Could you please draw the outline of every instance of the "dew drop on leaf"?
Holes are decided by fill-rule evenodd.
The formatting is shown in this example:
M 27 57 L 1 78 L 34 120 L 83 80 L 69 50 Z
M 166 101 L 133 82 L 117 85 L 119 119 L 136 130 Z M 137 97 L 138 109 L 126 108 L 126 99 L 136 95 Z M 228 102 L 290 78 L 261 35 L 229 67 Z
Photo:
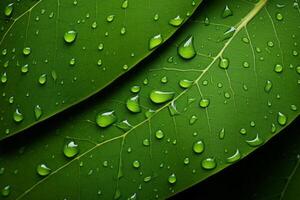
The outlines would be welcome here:
M 115 15 L 110 15 L 108 16 L 107 16 L 106 20 L 107 18 L 107 22 L 113 22 Z
M 163 131 L 161 130 L 157 130 L 155 133 L 155 137 L 160 140 L 161 139 L 163 139 L 164 135 Z
M 170 18 L 169 24 L 176 27 L 180 26 L 183 22 L 183 17 L 182 19 L 180 15 L 179 15 L 175 17 L 171 19 Z
M 287 121 L 287 117 L 283 114 L 284 113 L 278 112 L 277 120 L 280 125 L 282 126 L 286 125 Z
M 75 40 L 77 36 L 77 32 L 73 30 L 68 30 L 70 31 L 65 32 L 64 37 L 64 41 L 67 43 L 73 43 Z
M 274 71 L 277 73 L 281 73 L 283 70 L 283 66 L 279 64 L 276 64 L 274 67 Z
M 137 94 L 136 96 L 129 98 L 126 103 L 126 106 L 128 110 L 134 113 L 138 113 L 142 111 L 141 110 L 139 102 L 139 97 Z
M 114 111 L 108 111 L 110 112 L 105 112 L 97 115 L 96 120 L 97 125 L 103 128 L 107 127 L 111 125 L 116 122 L 117 118 L 115 115 Z
M 26 74 L 29 70 L 28 64 L 26 64 L 21 67 L 21 72 L 24 74 Z
M 136 161 L 133 161 L 132 166 L 135 168 L 139 168 L 140 166 L 140 162 L 138 160 L 134 160 Z
M 10 194 L 10 185 L 6 185 L 6 187 L 5 185 L 1 191 L 1 195 L 4 197 L 8 197 Z
M 139 93 L 140 91 L 140 86 L 136 85 L 134 86 L 132 86 L 130 90 L 132 93 Z
M 117 124 L 116 126 L 122 130 L 126 132 L 127 131 L 131 130 L 133 127 L 128 121 L 129 120 L 124 120 L 118 123 Z
M 42 108 L 38 105 L 36 105 L 34 109 L 35 119 L 38 120 L 39 120 L 43 112 L 42 113 Z
M 29 47 L 24 47 L 23 50 L 23 55 L 27 56 L 31 54 L 31 48 Z
M 193 36 L 190 36 L 186 38 L 179 46 L 177 50 L 178 53 L 181 58 L 186 59 L 191 59 L 195 57 L 196 56 L 196 52 L 194 47 Z
M 233 15 L 233 13 L 231 9 L 230 9 L 228 5 L 226 5 L 222 13 L 222 17 L 225 18 L 226 18 Z
M 265 92 L 269 93 L 271 91 L 273 83 L 272 85 L 272 82 L 269 80 L 267 80 L 264 88 Z
M 7 76 L 6 72 L 4 72 L 1 77 L 1 81 L 2 83 L 6 83 L 8 79 Z
M 171 184 L 175 184 L 177 180 L 176 176 L 173 172 L 168 178 L 168 182 Z
M 12 14 L 14 9 L 14 5 L 15 4 L 11 3 L 7 5 L 4 10 L 4 14 L 6 17 L 10 17 Z
M 22 119 L 24 118 L 23 115 L 19 110 L 20 109 L 16 109 L 14 113 L 13 114 L 13 120 L 18 123 L 24 120 Z
M 193 151 L 197 154 L 199 154 L 203 152 L 204 150 L 204 143 L 200 140 L 196 142 L 193 144 Z
M 199 103 L 199 106 L 202 108 L 207 108 L 209 106 L 210 102 L 210 100 L 208 99 L 202 98 Z
M 184 79 L 179 81 L 179 86 L 184 89 L 190 88 L 192 86 L 193 82 L 194 81 Z
M 229 66 L 229 59 L 225 58 L 220 58 L 219 63 L 219 67 L 222 69 L 227 69 Z
M 216 162 L 214 158 L 204 158 L 206 159 L 202 160 L 201 164 L 202 168 L 207 170 L 211 170 L 215 168 L 216 168 L 217 163 Z
M 226 159 L 228 163 L 232 163 L 237 161 L 241 159 L 241 155 L 239 149 L 237 149 L 235 153 L 231 156 Z
M 39 78 L 38 81 L 40 85 L 44 85 L 47 81 L 47 75 L 46 74 L 42 74 Z
M 150 93 L 150 97 L 151 101 L 158 104 L 167 102 L 173 99 L 175 94 L 174 92 L 170 92 L 162 91 L 154 90 Z
M 154 36 L 149 40 L 149 49 L 151 50 L 157 47 L 161 44 L 162 44 L 163 40 L 162 36 L 163 35 L 159 34 Z
M 49 175 L 51 171 L 51 169 L 45 164 L 39 164 L 36 169 L 36 170 L 38 174 L 39 175 L 44 177 L 45 176 Z
M 261 146 L 259 145 L 263 144 L 263 140 L 260 138 L 258 134 L 257 134 L 255 138 L 251 140 L 248 140 L 246 141 L 249 146 L 254 147 Z
M 77 144 L 73 141 L 71 141 L 67 143 L 64 146 L 63 151 L 64 155 L 68 158 L 71 158 L 78 154 L 79 150 L 79 148 Z
M 278 21 L 282 21 L 284 18 L 282 14 L 280 13 L 276 13 L 276 18 Z

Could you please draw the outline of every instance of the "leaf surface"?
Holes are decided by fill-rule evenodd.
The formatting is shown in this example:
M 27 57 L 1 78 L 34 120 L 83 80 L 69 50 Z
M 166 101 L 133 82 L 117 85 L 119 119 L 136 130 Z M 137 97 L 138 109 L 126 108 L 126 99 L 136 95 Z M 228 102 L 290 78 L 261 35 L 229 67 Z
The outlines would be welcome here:
M 152 52 L 157 46 L 169 38 L 196 8 L 201 1 L 183 0 L 167 1 L 155 0 L 151 1 L 137 0 L 124 0 L 106 1 L 90 0 L 86 1 L 78 0 L 25 0 L 23 1 L 1 1 L 0 5 L 1 13 L 0 48 L 1 52 L 0 61 L 1 68 L 0 73 L 1 78 L 0 89 L 1 94 L 0 103 L 0 138 L 7 137 L 51 116 L 79 102 L 104 88 L 119 76 L 127 71 Z M 173 25 L 169 24 L 173 18 Z
M 2 142 L 0 159 L 4 172 L 0 179 L 1 187 L 10 186 L 11 192 L 7 199 L 36 199 L 42 195 L 46 199 L 128 199 L 163 199 L 207 178 L 244 157 L 269 140 L 299 115 L 300 98 L 299 87 L 299 45 L 299 9 L 290 1 L 282 6 L 279 1 L 229 1 L 214 0 L 207 3 L 197 11 L 195 17 L 169 42 L 167 47 L 158 51 L 131 74 L 118 81 L 102 93 L 84 102 L 70 110 L 36 127 L 17 137 Z M 182 59 L 177 53 L 177 49 L 182 47 L 183 41 L 190 43 L 190 34 L 194 39 L 194 46 L 198 55 L 188 60 Z M 75 150 L 80 151 L 71 158 L 67 158 L 63 152 L 65 145 L 76 146 Z M 36 169 L 41 163 L 48 167 L 47 176 L 41 178 Z M 189 45 L 183 45 L 189 47 L 182 51 L 185 56 L 193 55 L 193 51 Z M 234 34 L 228 35 L 228 30 L 235 30 Z M 278 19 L 278 12 L 284 17 Z M 228 8 L 233 14 L 228 15 Z

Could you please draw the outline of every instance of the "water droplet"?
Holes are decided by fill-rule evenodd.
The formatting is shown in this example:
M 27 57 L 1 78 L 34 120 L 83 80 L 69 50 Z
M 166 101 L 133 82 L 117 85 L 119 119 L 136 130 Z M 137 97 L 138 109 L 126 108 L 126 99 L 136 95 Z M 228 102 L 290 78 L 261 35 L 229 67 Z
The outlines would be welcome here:
M 232 163 L 237 161 L 241 159 L 241 155 L 239 149 L 237 149 L 235 153 L 231 156 L 226 159 L 228 163 Z
M 126 132 L 127 131 L 131 130 L 133 127 L 128 121 L 129 120 L 124 120 L 118 123 L 117 124 L 116 126 L 122 130 Z
M 273 123 L 272 122 L 271 128 L 271 132 L 274 133 L 275 133 L 277 129 L 275 124 Z
M 247 132 L 245 128 L 241 128 L 240 130 L 240 134 L 245 135 Z
M 4 10 L 4 14 L 6 17 L 10 17 L 12 14 L 14 9 L 13 5 L 15 4 L 11 3 L 7 5 Z
M 192 125 L 198 120 L 197 116 L 193 115 L 190 119 L 189 121 L 190 125 Z
M 24 47 L 23 50 L 23 55 L 27 56 L 31 54 L 31 48 L 29 47 Z
M 148 139 L 144 139 L 143 142 L 144 147 L 145 146 L 149 146 L 150 144 L 150 140 Z
M 179 46 L 177 50 L 178 53 L 181 58 L 186 59 L 191 59 L 196 56 L 196 52 L 194 48 L 193 40 L 193 36 L 190 36 L 186 38 Z
M 39 175 L 44 177 L 45 176 L 49 175 L 51 171 L 51 169 L 45 164 L 39 164 L 36 169 L 36 170 Z
M 168 92 L 162 91 L 154 90 L 150 93 L 150 97 L 151 101 L 158 104 L 167 102 L 173 99 L 175 94 L 174 92 Z
M 153 36 L 149 41 L 149 49 L 151 50 L 159 46 L 163 41 L 162 35 L 160 34 Z
M 251 140 L 248 140 L 246 141 L 249 146 L 256 147 L 261 145 L 262 143 L 263 145 L 263 140 L 260 138 L 258 134 L 257 134 L 255 138 Z
M 101 42 L 98 46 L 98 50 L 101 51 L 104 49 L 104 44 L 102 43 Z
M 268 41 L 267 45 L 270 47 L 274 47 L 274 43 L 272 41 Z
M 10 185 L 8 185 L 4 186 L 4 187 L 1 191 L 1 195 L 4 197 L 6 197 L 10 195 Z
M 155 14 L 153 19 L 156 21 L 160 20 L 159 19 L 159 15 L 157 14 Z
M 155 113 L 155 111 L 150 109 L 145 112 L 145 117 L 148 118 L 152 117 Z
M 107 16 L 106 20 L 107 18 L 107 22 L 113 22 L 115 15 L 110 15 L 108 16 Z
M 179 82 L 179 86 L 183 88 L 184 89 L 190 88 L 192 86 L 193 82 L 193 81 L 188 80 L 184 79 L 185 80 L 180 80 Z
M 210 21 L 208 17 L 205 17 L 204 22 L 205 26 L 206 26 L 210 25 Z
M 140 162 L 138 160 L 134 160 L 136 161 L 133 161 L 132 166 L 135 168 L 139 168 L 140 166 Z
M 165 83 L 164 84 L 168 82 L 168 78 L 165 76 L 161 78 L 161 83 Z
M 151 181 L 152 177 L 150 176 L 148 176 L 144 178 L 144 182 L 148 182 Z
M 190 161 L 188 157 L 187 157 L 185 158 L 184 159 L 184 164 L 187 165 L 188 165 Z
M 177 180 L 176 177 L 176 176 L 173 172 L 168 178 L 168 182 L 171 184 L 175 184 Z
M 297 111 L 297 106 L 293 104 L 290 106 L 290 107 L 292 111 Z
M 183 20 L 185 19 L 181 18 L 181 16 L 177 15 L 179 16 L 177 16 L 173 18 L 169 21 L 169 24 L 176 27 L 180 26 L 183 22 Z
M 210 102 L 210 100 L 208 99 L 202 98 L 199 103 L 199 106 L 202 108 L 207 108 L 209 106 Z
M 177 109 L 175 101 L 172 101 L 170 105 L 168 106 L 169 110 L 171 116 L 179 115 L 180 114 L 178 110 Z
M 39 120 L 42 114 L 42 108 L 38 105 L 36 105 L 34 109 L 34 112 L 36 120 Z
M 6 72 L 4 72 L 1 77 L 1 81 L 2 83 L 6 83 L 8 79 L 7 76 Z
M 38 80 L 39 84 L 44 85 L 47 81 L 47 75 L 46 74 L 42 74 L 39 78 Z
M 204 143 L 200 140 L 196 142 L 193 144 L 193 151 L 197 154 L 199 154 L 203 152 L 204 150 Z
M 14 113 L 13 112 L 13 117 L 14 121 L 18 123 L 24 120 L 22 119 L 24 118 L 23 115 L 19 110 L 20 109 L 16 109 Z
M 164 136 L 164 134 L 162 130 L 157 130 L 155 133 L 155 137 L 158 139 L 162 139 Z
M 282 21 L 284 18 L 282 14 L 280 13 L 276 13 L 276 18 L 278 21 Z
M 117 118 L 114 113 L 114 111 L 108 111 L 110 112 L 105 112 L 97 115 L 96 120 L 97 125 L 103 128 L 107 127 L 116 122 Z
M 126 33 L 126 27 L 122 27 L 120 31 L 120 34 L 123 35 Z
M 79 150 L 79 148 L 77 144 L 73 141 L 71 141 L 67 143 L 64 146 L 63 151 L 64 155 L 68 158 L 71 158 L 78 154 Z
M 121 8 L 126 9 L 128 6 L 128 0 L 124 0 L 122 4 Z
M 277 120 L 280 125 L 282 126 L 286 125 L 287 121 L 287 117 L 283 114 L 284 113 L 278 112 Z
M 227 69 L 229 66 L 229 59 L 225 58 L 220 58 L 219 63 L 219 67 L 223 69 Z
M 265 89 L 264 87 L 265 92 L 269 93 L 271 91 L 272 87 L 272 83 L 269 79 L 267 82 L 266 80 Z
M 219 133 L 219 137 L 220 139 L 224 139 L 225 135 L 225 130 L 226 129 L 222 128 Z
M 26 73 L 29 71 L 28 64 L 26 64 L 21 67 L 21 72 L 25 74 Z
M 139 96 L 137 95 L 133 97 L 131 97 L 131 98 L 127 100 L 126 105 L 127 109 L 132 112 L 134 113 L 138 113 L 142 111 L 141 110 L 139 102 Z
M 66 43 L 70 43 L 69 44 L 74 42 L 77 36 L 77 32 L 73 30 L 71 30 L 66 32 L 65 32 L 64 36 L 64 40 Z
M 217 163 L 216 162 L 214 158 L 207 158 L 203 160 L 202 160 L 201 164 L 202 168 L 206 169 L 207 170 L 211 170 L 215 168 L 216 168 Z
M 277 73 L 281 73 L 283 70 L 283 66 L 279 64 L 276 64 L 274 68 L 274 71 Z
M 139 87 L 141 86 L 134 85 L 136 86 L 132 86 L 130 90 L 132 93 L 139 93 L 141 88 Z
M 222 16 L 224 18 L 226 18 L 233 15 L 233 13 L 231 9 L 230 9 L 228 5 L 226 5 L 223 11 Z

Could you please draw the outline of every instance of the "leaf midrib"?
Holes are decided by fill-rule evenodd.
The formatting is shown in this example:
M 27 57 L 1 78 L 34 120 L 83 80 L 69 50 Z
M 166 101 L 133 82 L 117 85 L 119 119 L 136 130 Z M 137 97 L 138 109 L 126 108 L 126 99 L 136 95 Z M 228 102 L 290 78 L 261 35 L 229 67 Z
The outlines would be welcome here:
M 192 87 L 184 90 L 170 102 L 167 103 L 163 106 L 154 112 L 152 116 L 148 118 L 136 125 L 131 129 L 123 134 L 107 140 L 99 143 L 94 146 L 80 155 L 55 170 L 47 176 L 39 181 L 35 184 L 26 190 L 26 191 L 16 198 L 16 200 L 22 199 L 24 197 L 31 191 L 46 180 L 60 171 L 74 162 L 85 156 L 89 153 L 98 148 L 106 144 L 119 139 L 122 139 L 121 150 L 122 151 L 124 142 L 126 138 L 131 132 L 147 122 L 148 122 L 155 116 L 174 102 L 189 91 Z M 259 2 L 255 4 L 252 10 L 235 26 L 236 30 L 232 37 L 228 40 L 218 54 L 214 57 L 212 62 L 203 70 L 199 70 L 201 73 L 195 81 L 194 80 L 193 86 L 198 86 L 198 83 L 201 79 L 209 70 L 222 56 L 224 52 L 235 37 L 242 29 L 246 27 L 249 22 L 260 12 L 267 2 L 269 0 L 259 0 Z M 118 173 L 122 164 L 122 159 L 120 155 L 119 162 Z M 228 71 L 225 69 L 226 73 Z

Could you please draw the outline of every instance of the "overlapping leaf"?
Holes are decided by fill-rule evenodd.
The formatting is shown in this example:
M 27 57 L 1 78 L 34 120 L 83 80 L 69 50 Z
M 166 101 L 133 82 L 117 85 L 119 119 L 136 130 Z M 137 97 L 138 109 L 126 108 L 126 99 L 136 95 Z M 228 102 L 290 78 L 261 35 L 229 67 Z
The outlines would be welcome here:
M 29 130 L 26 134 L 1 143 L 1 158 L 2 172 L 0 186 L 10 192 L 7 199 L 36 199 L 42 196 L 46 199 L 156 199 L 162 199 L 210 176 L 244 157 L 267 141 L 299 115 L 300 98 L 299 87 L 299 8 L 293 0 L 283 4 L 278 1 L 229 1 L 214 0 L 207 3 L 177 36 L 169 43 L 167 48 L 157 52 L 132 73 L 117 82 L 107 90 L 71 110 Z M 183 59 L 177 54 L 178 49 L 185 55 L 193 55 L 193 49 L 190 45 L 192 40 L 191 35 L 194 39 L 194 47 L 198 55 L 189 60 Z
M 101 90 L 119 76 L 131 68 L 150 53 L 157 46 L 167 40 L 190 15 L 201 1 L 183 0 L 168 1 L 154 0 L 146 2 L 142 0 L 131 1 L 127 0 L 107 1 L 90 0 L 86 1 L 76 0 L 31 0 L 17 1 L 1 1 L 0 60 L 1 68 L 0 72 L 1 80 L 0 91 L 2 96 L 0 100 L 0 138 L 6 137 L 22 130 L 61 111 Z M 151 45 L 149 41 L 154 38 Z

